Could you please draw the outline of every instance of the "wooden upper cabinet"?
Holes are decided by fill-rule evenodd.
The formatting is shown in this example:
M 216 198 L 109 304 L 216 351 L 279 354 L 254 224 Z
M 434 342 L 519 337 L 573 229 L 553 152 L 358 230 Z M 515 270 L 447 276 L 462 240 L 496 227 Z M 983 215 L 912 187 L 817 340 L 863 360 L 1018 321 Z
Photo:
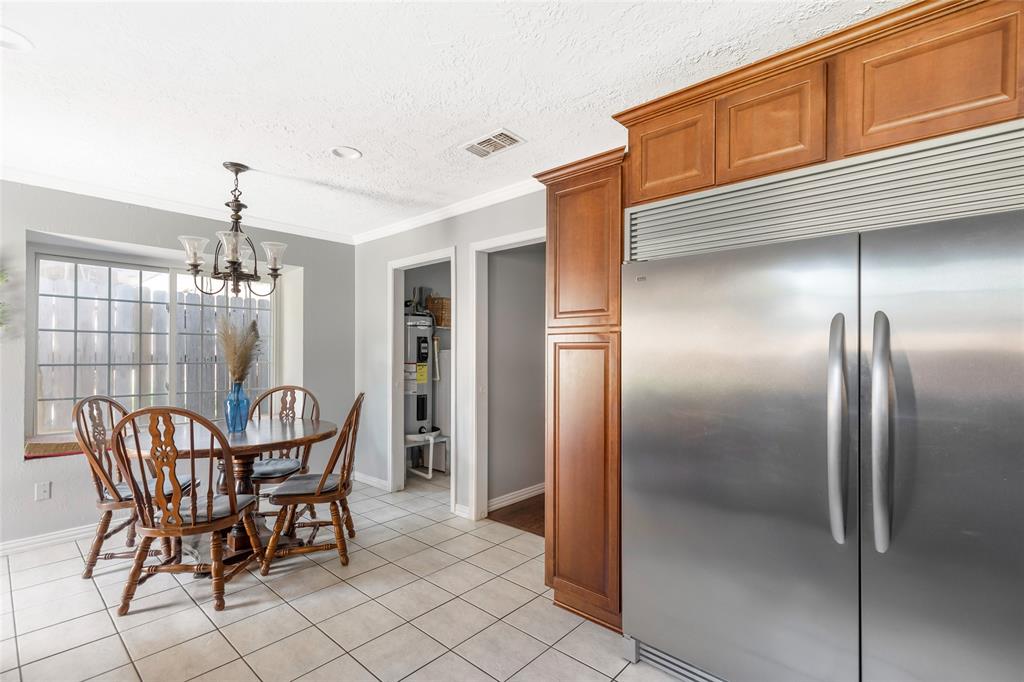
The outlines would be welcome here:
M 714 184 L 714 102 L 708 101 L 700 104 L 673 111 L 639 123 L 629 128 L 628 195 L 631 204 L 673 195 Z
M 549 327 L 596 326 L 617 326 L 620 320 L 619 301 L 623 204 L 621 168 L 624 150 L 622 148 L 535 176 L 548 185 L 547 256 L 547 323 Z
M 822 161 L 826 158 L 826 67 L 824 62 L 817 62 L 776 76 L 717 98 L 716 103 L 716 162 L 718 183 L 724 183 L 767 174 Z
M 555 601 L 616 627 L 620 627 L 620 488 L 619 425 L 619 333 L 553 334 L 548 336 L 547 349 L 546 485 L 545 582 L 555 589 Z
M 1022 21 L 1023 2 L 986 2 L 978 8 L 952 14 L 840 54 L 842 108 L 845 113 L 844 149 L 848 154 L 899 144 L 1024 115 L 1024 27 Z
M 1024 0 L 918 0 L 795 47 L 615 114 L 614 118 L 629 130 L 628 200 L 631 205 L 761 176 L 858 153 L 906 143 L 1024 116 Z

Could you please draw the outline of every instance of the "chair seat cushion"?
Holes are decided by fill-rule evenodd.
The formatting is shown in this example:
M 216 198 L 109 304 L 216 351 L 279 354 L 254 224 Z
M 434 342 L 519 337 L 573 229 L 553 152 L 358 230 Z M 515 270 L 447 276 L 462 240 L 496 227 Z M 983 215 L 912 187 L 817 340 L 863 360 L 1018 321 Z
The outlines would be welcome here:
M 120 482 L 115 484 L 117 492 L 123 500 L 133 500 L 133 494 L 129 484 L 126 482 Z M 147 484 L 151 496 L 155 496 L 156 492 L 156 479 L 148 479 Z M 173 487 L 170 480 L 164 481 L 164 495 L 169 497 L 173 492 Z M 183 481 L 179 479 L 179 483 L 183 493 L 188 493 L 191 487 L 191 481 Z M 111 502 L 114 498 L 104 489 L 104 499 Z
M 271 497 L 271 501 L 281 497 L 309 495 L 314 494 L 322 474 L 304 474 L 306 475 L 293 476 L 276 488 Z M 341 482 L 341 476 L 337 474 L 329 474 L 321 491 L 325 493 L 337 491 Z
M 252 479 L 257 482 L 261 479 L 275 479 L 290 476 L 301 470 L 301 463 L 298 459 L 280 458 L 254 461 Z
M 226 495 L 215 495 L 212 504 L 212 514 L 208 515 L 205 496 L 200 496 L 197 500 L 196 523 L 204 523 L 231 516 L 230 507 L 230 498 Z M 236 494 L 237 511 L 241 512 L 246 507 L 254 503 L 256 498 L 254 495 L 242 494 Z M 192 525 L 191 505 L 190 500 L 182 500 L 181 508 L 182 518 L 182 525 Z

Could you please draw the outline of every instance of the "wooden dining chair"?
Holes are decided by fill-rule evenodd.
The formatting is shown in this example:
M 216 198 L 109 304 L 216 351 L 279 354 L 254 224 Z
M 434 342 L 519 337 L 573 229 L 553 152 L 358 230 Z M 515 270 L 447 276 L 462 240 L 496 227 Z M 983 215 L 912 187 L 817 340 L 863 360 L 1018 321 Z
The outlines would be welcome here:
M 341 429 L 327 464 L 322 474 L 305 474 L 294 476 L 276 488 L 270 496 L 270 503 L 280 506 L 274 528 L 262 561 L 261 573 L 267 576 L 274 558 L 337 549 L 342 567 L 349 563 L 345 535 L 346 528 L 350 538 L 355 538 L 355 530 L 347 500 L 350 491 L 358 429 L 364 394 L 360 393 L 355 400 Z M 311 528 L 310 536 L 303 545 L 277 550 L 278 539 L 292 523 L 297 528 Z M 294 522 L 296 510 L 300 505 L 310 505 L 329 504 L 331 520 L 312 519 L 304 522 Z M 315 537 L 319 528 L 326 525 L 333 525 L 335 541 L 315 544 Z
M 122 404 L 108 396 L 93 396 L 79 401 L 73 408 L 72 415 L 76 439 L 89 465 L 97 496 L 96 508 L 101 512 L 93 542 L 86 558 L 82 579 L 91 578 L 98 560 L 131 558 L 135 556 L 135 551 L 101 553 L 104 542 L 126 528 L 125 546 L 132 548 L 135 543 L 137 514 L 133 497 L 129 485 L 123 479 L 112 452 L 109 436 L 113 428 L 128 412 Z M 113 513 L 120 510 L 131 510 L 130 516 L 111 530 L 110 526 Z M 155 556 L 160 555 L 160 550 L 153 550 L 148 555 Z M 164 549 L 169 553 L 169 546 Z
M 297 419 L 309 419 L 318 420 L 320 416 L 320 408 L 318 400 L 312 392 L 303 387 L 291 385 L 282 385 L 267 390 L 257 397 L 250 406 L 249 420 L 276 419 L 284 423 L 293 422 Z M 266 453 L 254 462 L 252 479 L 257 500 L 257 515 L 266 515 L 259 511 L 259 501 L 262 485 L 281 484 L 296 473 L 307 473 L 312 444 L 307 444 Z M 308 507 L 311 518 L 315 518 L 315 508 Z
M 128 414 L 118 422 L 113 431 L 113 443 L 118 465 L 132 492 L 138 517 L 137 528 L 141 541 L 122 596 L 119 615 L 126 615 L 138 585 L 156 573 L 207 572 L 211 573 L 215 611 L 224 609 L 224 585 L 263 553 L 253 516 L 256 496 L 236 493 L 232 450 L 227 439 L 217 426 L 201 415 L 182 408 L 168 407 L 149 407 Z M 165 559 L 161 563 L 142 567 L 154 538 L 175 538 L 179 545 L 183 537 L 210 533 L 210 564 L 182 565 L 180 554 Z M 254 552 L 238 563 L 225 575 L 221 533 L 236 523 L 241 517 Z M 215 494 L 216 485 L 209 484 L 202 498 L 197 492 L 201 475 L 205 469 L 207 482 L 215 481 L 215 463 L 217 450 L 223 462 L 225 494 Z M 181 477 L 189 484 L 183 486 Z

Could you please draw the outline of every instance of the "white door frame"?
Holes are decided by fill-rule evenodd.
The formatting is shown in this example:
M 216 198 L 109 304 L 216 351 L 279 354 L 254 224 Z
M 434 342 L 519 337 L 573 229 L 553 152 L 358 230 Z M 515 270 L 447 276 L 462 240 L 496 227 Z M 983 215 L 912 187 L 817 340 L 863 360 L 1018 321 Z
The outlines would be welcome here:
M 469 309 L 470 318 L 464 321 L 465 333 L 470 361 L 464 369 L 469 375 L 469 384 L 475 387 L 475 398 L 472 409 L 467 410 L 472 456 L 469 462 L 469 514 L 471 519 L 481 519 L 488 514 L 488 262 L 488 254 L 495 252 L 543 242 L 546 238 L 546 229 L 541 227 L 469 244 L 469 281 L 468 294 L 472 299 Z
M 387 262 L 386 273 L 387 329 L 386 333 L 387 419 L 388 426 L 387 445 L 388 458 L 387 481 L 389 490 L 394 492 L 405 486 L 404 410 L 401 373 L 399 369 L 404 363 L 404 327 L 402 320 L 404 313 L 404 270 L 446 261 L 450 263 L 450 282 L 452 318 L 452 358 L 456 357 L 455 311 L 456 283 L 456 252 L 453 246 Z M 451 392 L 452 432 L 447 443 L 451 485 L 450 508 L 454 513 L 457 475 L 456 423 L 458 416 L 456 405 L 456 387 L 457 363 L 452 361 Z

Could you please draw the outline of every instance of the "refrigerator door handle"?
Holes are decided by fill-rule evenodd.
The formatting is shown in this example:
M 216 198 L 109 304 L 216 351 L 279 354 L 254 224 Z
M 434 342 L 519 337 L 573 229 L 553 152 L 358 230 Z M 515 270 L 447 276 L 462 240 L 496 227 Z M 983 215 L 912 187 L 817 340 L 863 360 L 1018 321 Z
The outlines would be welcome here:
M 890 431 L 890 370 L 891 366 L 890 327 L 888 318 L 881 310 L 874 314 L 873 329 L 873 351 L 871 371 L 871 437 L 872 459 L 872 500 L 874 543 L 877 553 L 885 553 L 890 545 L 891 526 L 890 491 L 891 444 Z
M 840 545 L 845 544 L 845 514 L 847 490 L 848 413 L 845 341 L 845 319 L 843 313 L 838 313 L 831 319 L 827 365 L 826 404 L 826 421 L 827 488 L 830 526 L 833 539 Z

